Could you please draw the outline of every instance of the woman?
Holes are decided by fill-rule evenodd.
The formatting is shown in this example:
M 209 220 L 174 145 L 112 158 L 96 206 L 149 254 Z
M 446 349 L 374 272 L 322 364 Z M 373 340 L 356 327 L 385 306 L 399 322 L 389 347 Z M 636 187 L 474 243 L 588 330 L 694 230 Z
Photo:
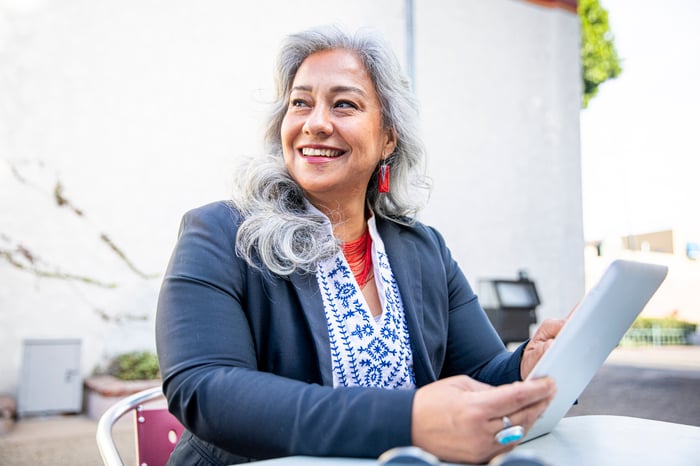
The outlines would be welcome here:
M 438 232 L 414 220 L 420 205 L 411 196 L 423 183 L 420 176 L 424 152 L 416 130 L 416 105 L 394 55 L 369 33 L 352 37 L 335 28 L 321 28 L 290 36 L 281 51 L 278 69 L 278 96 L 265 139 L 271 156 L 254 160 L 239 180 L 240 192 L 233 203 L 221 202 L 193 210 L 184 217 L 178 241 L 160 294 L 157 317 L 158 354 L 170 409 L 187 428 L 171 458 L 171 464 L 233 464 L 261 458 L 294 455 L 375 457 L 391 447 L 414 444 L 448 461 L 479 462 L 509 450 L 547 406 L 555 390 L 552 380 L 517 382 L 527 375 L 559 329 L 561 321 L 546 321 L 528 343 L 512 353 L 507 352 Z M 510 423 L 523 427 L 510 438 L 504 428 Z

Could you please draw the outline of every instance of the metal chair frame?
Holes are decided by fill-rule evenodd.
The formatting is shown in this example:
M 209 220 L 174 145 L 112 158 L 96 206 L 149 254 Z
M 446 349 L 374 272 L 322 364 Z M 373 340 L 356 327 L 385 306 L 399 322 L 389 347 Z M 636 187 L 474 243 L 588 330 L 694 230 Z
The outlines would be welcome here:
M 97 427 L 96 438 L 97 444 L 102 460 L 106 466 L 123 466 L 124 464 L 116 446 L 112 434 L 112 429 L 116 422 L 128 412 L 140 410 L 145 403 L 151 401 L 156 400 L 163 397 L 162 387 L 158 386 L 135 393 L 118 401 L 108 409 L 104 413 L 100 418 Z M 138 435 L 137 430 L 137 455 L 139 454 Z

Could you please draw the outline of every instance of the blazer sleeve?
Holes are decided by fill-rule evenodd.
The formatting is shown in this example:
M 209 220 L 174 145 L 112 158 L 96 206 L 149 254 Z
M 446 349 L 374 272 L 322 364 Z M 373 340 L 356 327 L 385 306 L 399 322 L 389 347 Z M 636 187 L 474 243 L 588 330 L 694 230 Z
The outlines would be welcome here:
M 521 380 L 520 371 L 520 363 L 524 345 L 512 353 L 507 350 L 480 304 L 477 296 L 447 247 L 442 236 L 435 230 L 430 228 L 438 245 L 446 272 L 446 285 L 448 292 L 449 309 L 447 343 L 445 361 L 440 377 L 461 374 L 465 374 L 480 381 L 493 385 L 499 385 Z
M 156 342 L 164 389 L 171 412 L 198 438 L 228 452 L 252 458 L 264 458 L 293 455 L 336 456 L 376 456 L 393 446 L 410 444 L 410 420 L 414 390 L 397 391 L 363 388 L 334 388 L 259 371 L 255 343 L 256 336 L 249 325 L 246 312 L 257 312 L 246 308 L 252 285 L 247 282 L 252 271 L 235 255 L 235 234 L 240 215 L 229 204 L 219 203 L 189 212 L 183 218 L 178 239 L 159 294 L 156 323 Z M 299 357 L 291 347 L 278 357 Z M 279 302 L 274 305 L 293 305 L 289 302 Z

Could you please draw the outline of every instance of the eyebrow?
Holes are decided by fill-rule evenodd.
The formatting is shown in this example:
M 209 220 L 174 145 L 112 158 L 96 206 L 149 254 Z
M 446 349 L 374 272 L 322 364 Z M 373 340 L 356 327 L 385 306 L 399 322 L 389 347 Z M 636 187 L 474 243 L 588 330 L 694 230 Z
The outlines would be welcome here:
M 364 97 L 368 97 L 365 91 L 358 87 L 352 86 L 348 86 L 340 85 L 338 86 L 334 86 L 329 90 L 335 94 L 347 92 L 354 93 L 358 94 Z M 298 91 L 311 92 L 312 90 L 312 86 L 301 85 L 299 86 L 294 86 L 290 91 Z

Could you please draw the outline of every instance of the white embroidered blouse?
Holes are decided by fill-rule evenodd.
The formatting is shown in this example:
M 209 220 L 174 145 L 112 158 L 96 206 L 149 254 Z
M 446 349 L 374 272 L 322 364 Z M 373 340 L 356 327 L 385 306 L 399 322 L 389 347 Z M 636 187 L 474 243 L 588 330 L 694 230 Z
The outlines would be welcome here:
M 342 252 L 320 263 L 316 275 L 321 292 L 328 326 L 332 363 L 334 387 L 351 386 L 376 387 L 394 389 L 406 389 L 415 387 L 412 352 L 401 297 L 373 216 L 368 221 L 368 226 L 373 243 L 372 254 L 374 277 L 383 311 L 375 320 Z

